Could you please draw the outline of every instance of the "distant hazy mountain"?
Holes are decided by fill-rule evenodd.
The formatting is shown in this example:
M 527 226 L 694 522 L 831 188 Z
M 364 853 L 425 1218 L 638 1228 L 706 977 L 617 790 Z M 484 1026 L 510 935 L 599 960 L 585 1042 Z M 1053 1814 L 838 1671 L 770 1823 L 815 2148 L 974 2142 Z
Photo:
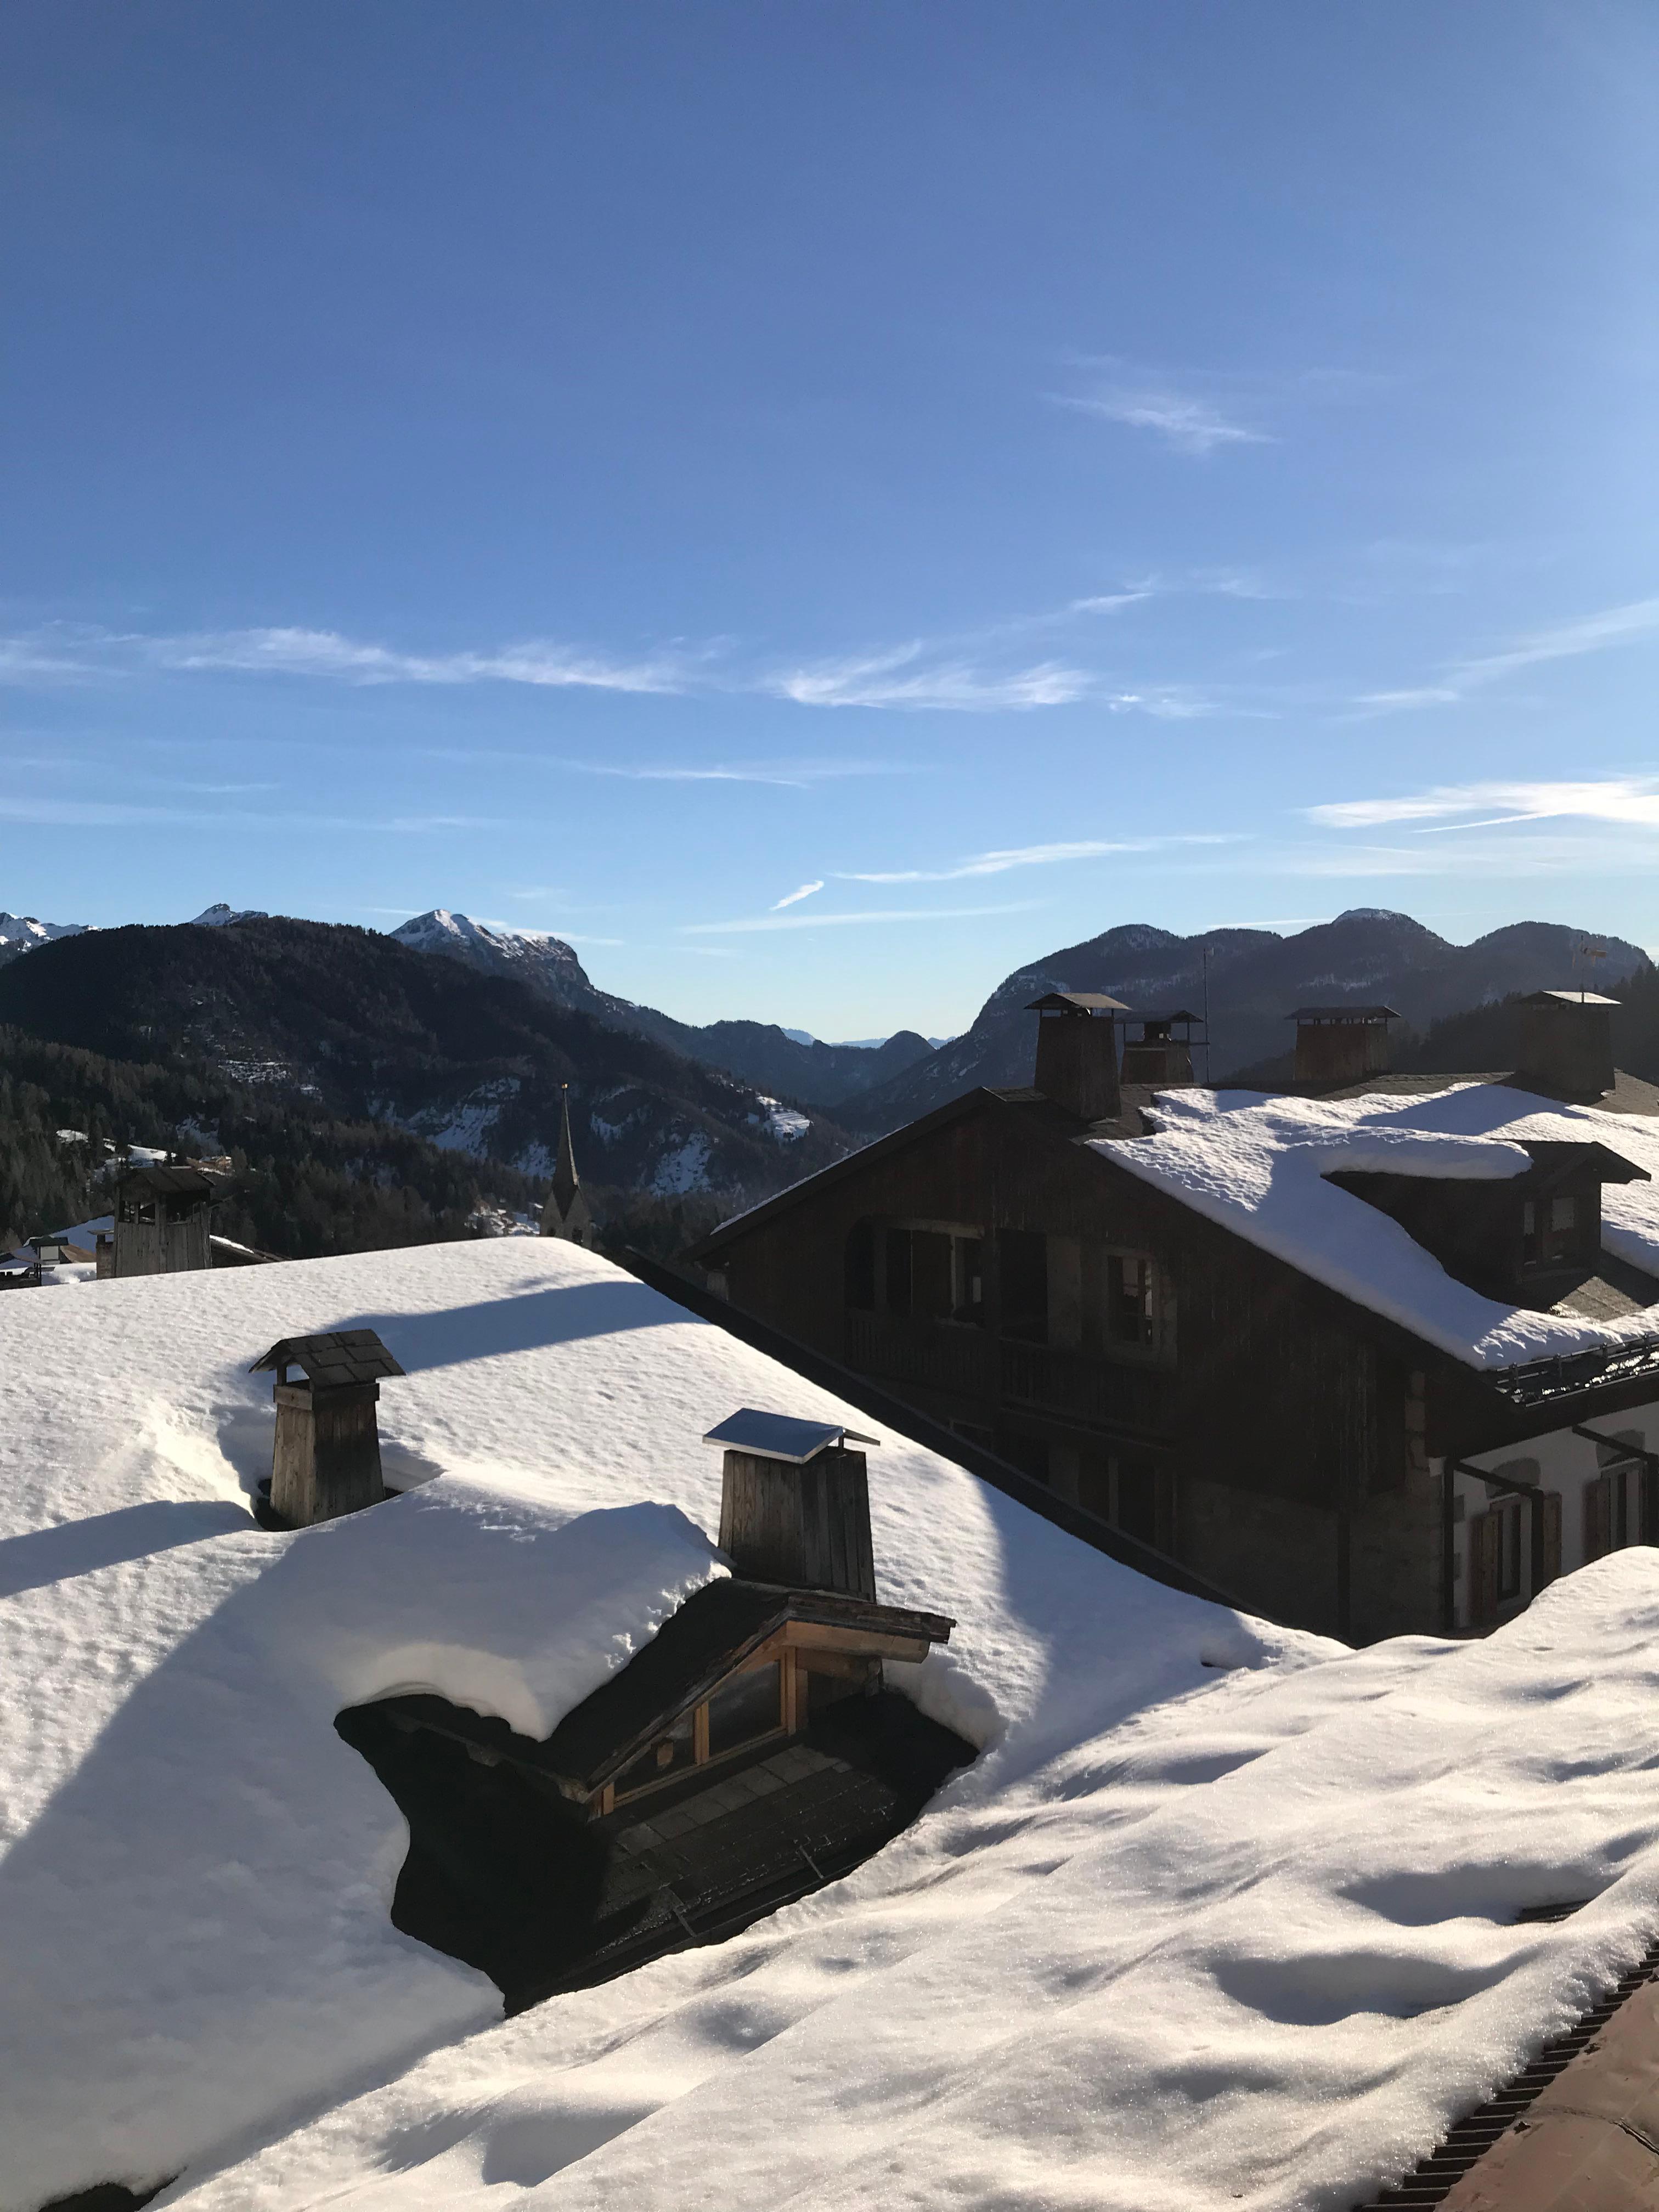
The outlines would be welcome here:
M 856 1092 L 886 1080 L 929 1056 L 933 1047 L 913 1031 L 902 1031 L 876 1045 L 825 1045 L 806 1033 L 750 1021 L 723 1021 L 702 1026 L 690 1024 L 595 988 L 569 944 L 550 934 L 501 929 L 439 908 L 398 926 L 389 936 L 413 950 L 456 959 L 482 973 L 513 977 L 558 1005 L 575 1008 L 774 1093 L 822 1107 L 835 1107 Z
M 975 1085 L 1029 1083 L 1034 1060 L 1036 1018 L 1023 1010 L 1051 988 L 1103 992 L 1139 1011 L 1203 1010 L 1207 949 L 1212 1073 L 1217 1080 L 1250 1067 L 1263 1075 L 1294 1043 L 1288 1016 L 1301 1004 L 1344 1001 L 1388 1003 L 1417 1031 L 1439 1018 L 1527 989 L 1568 988 L 1585 981 L 1586 965 L 1575 957 L 1586 938 L 1583 930 L 1532 922 L 1516 923 L 1460 947 L 1403 915 L 1367 908 L 1286 938 L 1266 930 L 1228 929 L 1185 938 L 1147 925 L 1127 925 L 1049 955 L 1004 979 L 966 1032 L 921 1064 L 845 1103 L 840 1118 L 861 1133 L 874 1133 L 901 1124 Z M 1607 956 L 1596 964 L 1593 985 L 1607 990 L 1650 964 L 1639 947 L 1618 939 L 1599 939 Z
M 0 912 L 0 967 L 46 944 L 86 933 L 87 925 L 44 923 L 34 918 L 15 915 L 8 912 Z

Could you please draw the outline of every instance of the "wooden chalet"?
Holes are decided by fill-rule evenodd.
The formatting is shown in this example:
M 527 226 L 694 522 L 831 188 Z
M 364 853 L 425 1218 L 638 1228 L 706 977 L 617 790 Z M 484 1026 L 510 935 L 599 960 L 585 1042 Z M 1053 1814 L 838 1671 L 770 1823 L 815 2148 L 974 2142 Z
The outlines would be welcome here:
M 874 1595 L 865 1455 L 848 1449 L 846 1431 L 749 1410 L 710 1434 L 725 1446 L 721 1541 L 738 1572 L 696 1591 L 631 1660 L 539 1741 L 434 1695 L 398 1695 L 341 1713 L 336 1728 L 370 1762 L 408 1820 L 410 1839 L 392 1914 L 397 1927 L 489 1973 L 514 2010 L 555 1990 L 606 1979 L 669 1949 L 717 1939 L 852 1869 L 906 1826 L 971 1747 L 884 1685 L 885 1665 L 917 1663 L 953 1626 L 943 1615 L 880 1604 Z
M 1053 992 L 1039 1001 L 1034 1085 L 970 1091 L 723 1225 L 688 1255 L 733 1307 L 871 1381 L 1035 1479 L 1052 1498 L 1157 1549 L 1250 1609 L 1359 1642 L 1403 1632 L 1477 1632 L 1516 1611 L 1555 1576 L 1625 1542 L 1659 1540 L 1659 1332 L 1574 1358 L 1484 1370 L 1448 1352 L 1431 1330 L 1364 1303 L 1124 1164 L 1158 1122 L 1152 1088 L 1120 1082 L 1113 1041 L 1127 1012 L 1109 1001 Z M 1659 1281 L 1601 1249 L 1601 1188 L 1646 1174 L 1606 1142 L 1528 1144 L 1531 1170 L 1499 1182 L 1360 1171 L 1331 1179 L 1402 1226 L 1452 1278 L 1516 1306 L 1611 1320 L 1659 1305 Z M 1613 1068 L 1607 1000 L 1542 993 L 1528 1006 L 1523 1066 L 1486 1080 L 1652 1121 L 1659 1092 Z M 1442 1091 L 1453 1078 L 1392 1077 L 1386 1071 L 1387 1009 L 1306 1009 L 1304 1091 L 1335 1099 Z

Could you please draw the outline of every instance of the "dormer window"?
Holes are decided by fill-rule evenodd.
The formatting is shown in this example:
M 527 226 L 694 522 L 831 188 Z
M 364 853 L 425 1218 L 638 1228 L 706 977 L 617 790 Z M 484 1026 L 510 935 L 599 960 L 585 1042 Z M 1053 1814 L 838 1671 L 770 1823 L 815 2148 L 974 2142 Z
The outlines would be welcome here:
M 1576 1194 L 1554 1194 L 1545 1199 L 1522 1201 L 1522 1265 L 1528 1267 L 1569 1265 L 1578 1256 L 1580 1243 L 1580 1206 Z

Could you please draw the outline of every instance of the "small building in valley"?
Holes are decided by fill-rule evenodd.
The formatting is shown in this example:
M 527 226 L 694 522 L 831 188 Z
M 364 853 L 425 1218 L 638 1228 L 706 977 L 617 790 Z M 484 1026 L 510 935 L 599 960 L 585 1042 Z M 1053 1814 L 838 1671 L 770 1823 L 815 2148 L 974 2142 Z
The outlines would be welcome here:
M 1478 1632 L 1513 1614 L 1554 1577 L 1621 1545 L 1659 1537 L 1659 1092 L 1613 1067 L 1609 1000 L 1544 993 L 1529 1004 L 1522 1068 L 1474 1079 L 1389 1074 L 1386 1006 L 1300 1010 L 1301 1079 L 1292 1094 L 1227 1093 L 1122 1082 L 1110 1050 L 1121 1010 L 1054 993 L 1041 1002 L 1033 1086 L 973 1091 L 726 1224 L 690 1254 L 732 1304 L 893 1393 L 1031 1475 L 1055 1498 L 1149 1545 L 1255 1611 L 1359 1641 L 1407 1632 Z

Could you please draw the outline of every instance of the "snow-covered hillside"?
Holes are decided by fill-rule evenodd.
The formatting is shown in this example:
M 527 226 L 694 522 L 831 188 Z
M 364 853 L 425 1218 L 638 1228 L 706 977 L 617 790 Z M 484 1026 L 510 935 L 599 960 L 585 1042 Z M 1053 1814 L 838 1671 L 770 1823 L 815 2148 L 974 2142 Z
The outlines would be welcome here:
M 427 1686 L 540 1735 L 712 1572 L 720 1462 L 697 1439 L 738 1404 L 873 1424 L 575 1247 L 528 1238 L 14 1295 L 0 1308 L 0 2208 L 18 2212 L 94 2182 L 183 2177 L 160 2201 L 206 2212 L 506 2212 L 521 2204 L 615 2208 L 1081 2205 L 1155 2212 L 1343 2207 L 1401 2168 L 1640 1951 L 1659 1917 L 1659 1557 L 1632 1550 L 1568 1578 L 1485 1644 L 1407 1640 L 1355 1655 L 1150 1584 L 890 1432 L 871 1457 L 875 1557 L 882 1595 L 956 1616 L 950 1651 L 890 1679 L 983 1747 L 911 1830 L 854 1875 L 738 1936 L 501 2022 L 493 1987 L 390 1928 L 403 1822 L 331 1720 L 354 1698 Z M 370 1324 L 409 1370 L 381 1398 L 388 1472 L 410 1492 L 353 1520 L 293 1536 L 259 1532 L 245 1498 L 270 1462 L 270 1395 L 246 1365 L 281 1334 Z M 1514 1924 L 1518 1907 L 1565 1898 L 1595 1900 L 1559 1925 Z

